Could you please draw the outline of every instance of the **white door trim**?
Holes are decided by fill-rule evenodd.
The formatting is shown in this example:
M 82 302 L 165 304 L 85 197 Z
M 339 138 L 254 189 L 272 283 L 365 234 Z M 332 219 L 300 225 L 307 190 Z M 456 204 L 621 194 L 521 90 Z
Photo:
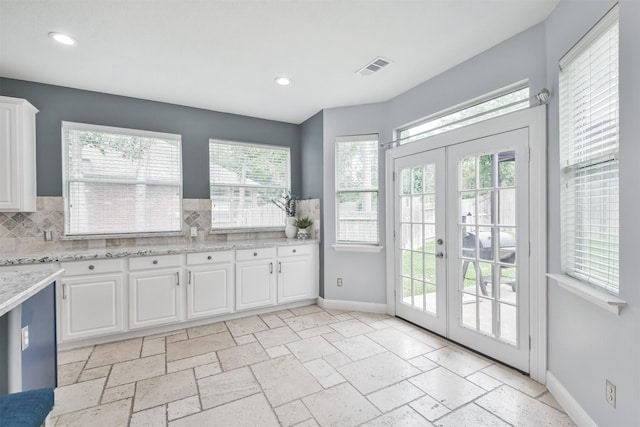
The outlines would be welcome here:
M 385 182 L 386 200 L 394 200 L 393 166 L 395 159 L 433 149 L 443 147 L 521 128 L 528 128 L 530 153 L 529 177 L 530 217 L 529 223 L 530 259 L 530 336 L 531 342 L 529 371 L 531 378 L 543 384 L 546 384 L 547 360 L 547 290 L 546 271 L 547 233 L 546 164 L 546 106 L 543 105 L 509 114 L 420 140 L 388 150 L 385 156 L 386 173 Z M 394 219 L 395 211 L 393 203 L 386 203 L 385 209 L 386 221 L 386 266 L 387 276 L 386 281 L 387 313 L 395 316 L 394 284 L 396 275 L 394 259 L 396 251 L 394 237 Z

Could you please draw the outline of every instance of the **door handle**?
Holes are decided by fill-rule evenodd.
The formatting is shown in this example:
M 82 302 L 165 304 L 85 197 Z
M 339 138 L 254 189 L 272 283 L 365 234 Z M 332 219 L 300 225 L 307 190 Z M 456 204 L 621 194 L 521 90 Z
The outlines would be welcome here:
M 192 281 L 192 271 L 189 271 L 188 274 L 188 284 L 191 285 Z
M 443 239 L 439 238 L 441 239 L 437 239 L 437 243 L 438 245 L 442 245 L 444 243 Z
M 177 286 L 180 286 L 180 273 L 178 272 L 176 272 Z
M 437 258 L 444 258 L 444 256 L 443 252 L 438 252 L 436 255 Z
M 281 264 L 281 262 L 279 262 L 278 265 L 278 272 L 281 273 L 282 273 Z
M 63 300 L 67 298 L 66 291 L 66 285 L 64 282 L 62 285 L 62 298 Z
M 270 274 L 273 274 L 273 262 L 271 262 L 270 265 Z

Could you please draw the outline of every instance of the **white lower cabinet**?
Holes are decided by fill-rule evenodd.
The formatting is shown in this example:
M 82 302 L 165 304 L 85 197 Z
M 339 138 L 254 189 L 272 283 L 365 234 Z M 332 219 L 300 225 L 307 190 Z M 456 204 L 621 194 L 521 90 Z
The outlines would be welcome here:
M 192 319 L 217 315 L 234 311 L 233 303 L 232 278 L 233 251 L 224 252 L 189 254 L 187 256 L 187 318 Z
M 273 305 L 277 302 L 276 290 L 275 259 L 276 252 L 275 248 L 261 248 L 259 249 L 245 249 L 236 251 L 236 310 L 242 310 Z
M 182 288 L 181 269 L 181 255 L 164 255 L 156 257 L 131 258 L 129 262 L 130 269 L 129 278 L 129 329 L 134 329 L 177 322 L 181 320 Z M 146 269 L 139 271 L 134 271 L 140 268 Z M 162 268 L 174 266 L 174 268 Z
M 64 277 L 59 281 L 57 293 L 58 299 L 60 341 L 62 342 L 123 332 L 123 289 L 124 279 L 121 260 L 107 260 L 105 261 L 90 261 L 62 263 L 65 273 Z
M 305 299 L 313 298 L 318 296 L 316 290 L 314 296 L 314 275 L 311 254 L 313 248 L 309 245 L 304 246 L 284 247 L 278 248 L 278 303 L 287 303 Z

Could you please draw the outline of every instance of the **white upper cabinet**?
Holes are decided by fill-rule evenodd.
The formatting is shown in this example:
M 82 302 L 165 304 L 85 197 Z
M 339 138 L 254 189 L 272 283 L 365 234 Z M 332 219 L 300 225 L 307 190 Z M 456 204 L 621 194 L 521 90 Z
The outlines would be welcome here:
M 25 99 L 0 96 L 0 211 L 32 212 L 36 210 L 36 158 L 35 135 L 35 114 L 39 111 Z

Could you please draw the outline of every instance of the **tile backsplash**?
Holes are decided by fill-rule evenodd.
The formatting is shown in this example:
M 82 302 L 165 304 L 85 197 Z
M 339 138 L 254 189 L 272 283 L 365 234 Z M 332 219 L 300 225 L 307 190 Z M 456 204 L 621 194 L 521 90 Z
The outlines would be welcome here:
M 220 234 L 210 234 L 211 218 L 211 205 L 209 199 L 183 199 L 183 219 L 182 234 L 174 235 L 149 237 L 133 235 L 122 238 L 64 238 L 64 199 L 60 197 L 37 197 L 37 212 L 0 212 L 0 253 L 14 252 L 21 253 L 28 253 L 67 250 L 77 250 L 129 246 L 142 246 L 198 243 L 280 238 L 284 237 L 284 231 L 255 232 Z M 318 239 L 320 222 L 320 207 L 318 198 L 298 201 L 298 217 L 308 216 L 314 220 L 313 237 Z M 190 227 L 196 227 L 199 235 L 195 238 L 190 237 Z M 51 231 L 53 239 L 49 241 L 44 241 L 44 231 Z

